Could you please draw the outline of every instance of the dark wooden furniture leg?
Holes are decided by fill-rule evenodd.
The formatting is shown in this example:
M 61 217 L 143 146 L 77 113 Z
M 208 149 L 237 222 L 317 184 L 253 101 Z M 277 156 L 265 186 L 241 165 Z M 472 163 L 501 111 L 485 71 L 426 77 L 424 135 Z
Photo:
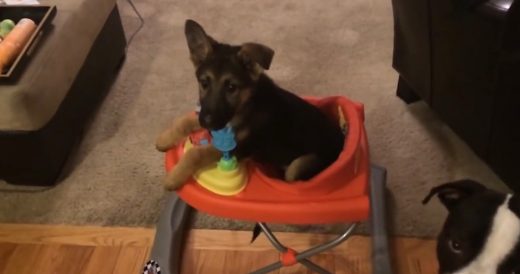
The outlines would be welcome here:
M 417 94 L 406 82 L 402 77 L 399 77 L 397 89 L 396 94 L 399 98 L 403 100 L 406 104 L 410 104 L 418 101 L 421 99 Z

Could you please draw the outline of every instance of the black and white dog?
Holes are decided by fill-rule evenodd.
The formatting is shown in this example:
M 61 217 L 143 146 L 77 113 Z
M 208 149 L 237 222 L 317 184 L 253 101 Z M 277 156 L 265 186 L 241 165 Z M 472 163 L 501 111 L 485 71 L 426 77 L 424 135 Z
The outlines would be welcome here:
M 450 212 L 438 238 L 437 253 L 439 264 L 439 273 L 446 274 L 520 274 L 520 195 L 503 194 L 487 188 L 477 182 L 470 180 L 461 180 L 434 187 L 422 203 L 427 203 L 433 196 L 437 195 L 441 202 Z

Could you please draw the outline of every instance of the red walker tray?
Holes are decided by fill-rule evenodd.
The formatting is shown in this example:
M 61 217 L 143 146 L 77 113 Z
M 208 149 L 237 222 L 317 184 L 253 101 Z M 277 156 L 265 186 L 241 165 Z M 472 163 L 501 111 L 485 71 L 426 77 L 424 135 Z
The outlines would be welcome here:
M 364 221 L 368 219 L 370 210 L 369 199 L 369 189 L 370 168 L 368 146 L 364 124 L 364 115 L 363 106 L 344 97 L 328 97 L 324 98 L 304 98 L 322 109 L 333 118 L 338 119 L 338 106 L 340 106 L 348 126 L 348 132 L 345 137 L 345 145 L 337 160 L 333 164 L 310 180 L 305 182 L 294 182 L 290 184 L 280 180 L 268 177 L 253 161 L 247 162 L 248 176 L 248 183 L 242 192 L 233 196 L 222 196 L 208 191 L 192 179 L 177 191 L 178 195 L 188 204 L 200 211 L 217 216 L 248 221 L 293 224 L 320 224 Z M 167 151 L 165 162 L 167 171 L 171 170 L 183 154 L 183 147 L 179 146 Z

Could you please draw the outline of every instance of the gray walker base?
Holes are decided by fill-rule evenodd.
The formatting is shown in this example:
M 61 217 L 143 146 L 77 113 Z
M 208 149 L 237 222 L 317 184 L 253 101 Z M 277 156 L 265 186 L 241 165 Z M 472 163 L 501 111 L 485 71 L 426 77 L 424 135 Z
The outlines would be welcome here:
M 156 233 L 149 263 L 144 268 L 143 273 L 148 274 L 158 273 L 163 274 L 181 274 L 183 243 L 185 236 L 185 231 L 187 227 L 187 218 L 191 208 L 172 191 L 162 212 L 156 228 Z M 392 269 L 389 253 L 387 232 L 386 228 L 385 199 L 386 172 L 384 168 L 372 165 L 371 169 L 370 192 L 371 216 L 370 220 L 372 235 L 372 261 L 374 274 L 392 274 Z M 339 245 L 350 237 L 356 225 L 352 223 L 346 230 L 335 239 L 298 253 L 296 257 L 297 261 L 309 269 L 317 273 L 324 274 L 331 273 L 307 259 L 316 254 Z M 276 249 L 282 253 L 287 251 L 287 247 L 280 243 L 265 223 L 259 223 L 259 225 L 266 236 Z M 283 267 L 283 263 L 279 261 L 250 273 L 257 274 L 267 273 Z

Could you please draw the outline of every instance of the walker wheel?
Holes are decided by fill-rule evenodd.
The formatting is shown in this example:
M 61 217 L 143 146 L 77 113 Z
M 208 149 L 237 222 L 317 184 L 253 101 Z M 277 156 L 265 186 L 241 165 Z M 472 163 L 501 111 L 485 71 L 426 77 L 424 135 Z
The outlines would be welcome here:
M 161 270 L 159 265 L 158 262 L 154 261 L 155 260 L 151 260 L 147 262 L 143 270 L 143 274 L 161 274 Z

